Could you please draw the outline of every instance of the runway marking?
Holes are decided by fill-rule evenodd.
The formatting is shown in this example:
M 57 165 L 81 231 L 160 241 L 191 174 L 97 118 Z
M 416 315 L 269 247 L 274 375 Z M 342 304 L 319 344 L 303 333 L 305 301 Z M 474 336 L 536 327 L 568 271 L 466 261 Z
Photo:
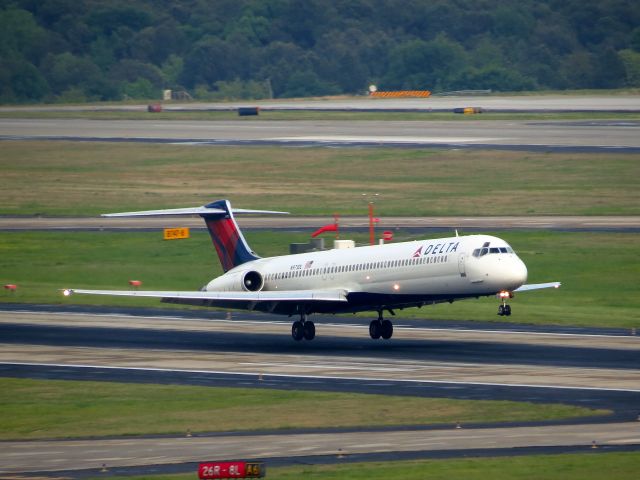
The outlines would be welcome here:
M 640 388 L 634 389 L 603 387 L 603 388 L 537 384 L 507 383 L 485 382 L 453 381 L 431 380 L 401 379 L 374 378 L 368 377 L 350 377 L 323 375 L 295 375 L 275 373 L 267 373 L 264 377 L 300 379 L 325 380 L 345 380 L 369 382 L 382 382 L 386 385 L 393 382 L 400 382 L 410 384 L 472 385 L 486 386 L 532 388 L 589 391 L 604 391 L 640 393 Z M 2 362 L 0 365 L 33 366 L 77 368 L 151 372 L 185 373 L 198 374 L 253 377 L 257 377 L 261 372 L 236 372 L 209 370 L 176 369 L 153 367 L 122 367 L 80 364 L 35 363 L 29 362 Z
M 258 325 L 263 324 L 284 325 L 288 325 L 292 322 L 271 320 L 258 321 L 254 320 L 231 320 L 223 319 L 180 317 L 182 316 L 152 316 L 116 313 L 97 313 L 75 312 L 48 312 L 24 310 L 14 310 L 12 311 L 2 311 L 1 313 L 13 313 L 48 316 L 63 316 L 80 317 L 93 316 L 103 318 L 117 318 L 130 319 L 153 320 L 166 320 L 189 321 L 217 323 Z M 344 324 L 337 324 L 334 326 L 341 326 Z M 334 325 L 332 324 L 327 324 L 323 323 L 323 325 Z M 351 326 L 363 326 L 354 324 Z
M 265 140 L 282 142 L 293 141 L 326 142 L 327 143 L 335 142 L 346 143 L 396 143 L 400 144 L 409 143 L 413 144 L 418 143 L 430 144 L 437 143 L 462 143 L 460 144 L 475 142 L 502 141 L 506 139 L 502 138 L 480 137 L 421 137 L 399 136 L 358 136 L 336 135 L 330 135 L 326 136 L 303 136 L 266 138 Z
M 315 369 L 344 370 L 362 370 L 363 366 L 340 366 L 336 364 L 327 363 L 320 365 L 315 364 L 295 363 L 296 364 L 274 362 L 270 363 L 250 362 L 242 362 L 238 365 L 253 366 L 276 367 L 285 367 Z M 374 367 L 370 365 L 365 366 L 369 371 L 392 372 L 406 372 L 415 370 L 415 368 L 404 367 L 406 368 L 398 367 L 393 368 L 385 367 Z M 456 368 L 454 367 L 442 367 L 445 368 Z
M 463 332 L 478 333 L 501 334 L 516 334 L 521 335 L 544 336 L 575 337 L 616 338 L 616 339 L 625 338 L 638 338 L 638 345 L 640 348 L 640 337 L 630 335 L 600 334 L 577 333 L 559 332 L 539 332 L 531 331 L 509 330 L 493 330 L 477 329 L 455 328 L 444 328 L 422 327 L 410 327 L 416 330 L 439 332 Z

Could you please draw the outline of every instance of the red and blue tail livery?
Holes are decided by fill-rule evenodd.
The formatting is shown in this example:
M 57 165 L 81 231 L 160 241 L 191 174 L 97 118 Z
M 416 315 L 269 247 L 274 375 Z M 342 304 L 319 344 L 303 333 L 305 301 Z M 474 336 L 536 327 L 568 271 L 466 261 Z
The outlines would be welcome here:
M 237 266 L 260 258 L 252 251 L 241 232 L 234 218 L 229 202 L 226 200 L 221 200 L 212 203 L 205 206 L 205 208 L 222 211 L 219 213 L 201 213 L 200 216 L 204 218 L 207 227 L 223 268 L 224 273 Z

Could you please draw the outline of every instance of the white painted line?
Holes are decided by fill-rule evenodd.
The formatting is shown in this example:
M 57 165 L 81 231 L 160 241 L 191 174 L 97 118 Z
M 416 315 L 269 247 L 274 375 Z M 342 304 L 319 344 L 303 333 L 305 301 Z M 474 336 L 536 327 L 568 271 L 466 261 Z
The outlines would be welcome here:
M 585 387 L 537 384 L 504 383 L 426 380 L 396 379 L 382 378 L 360 377 L 326 376 L 322 375 L 296 375 L 255 372 L 243 372 L 204 370 L 179 369 L 148 367 L 124 367 L 78 364 L 33 363 L 29 362 L 1 362 L 0 365 L 35 366 L 79 368 L 151 372 L 186 373 L 198 374 L 250 376 L 258 377 L 261 373 L 264 377 L 303 379 L 344 380 L 371 382 L 379 382 L 383 385 L 393 382 L 424 384 L 467 385 L 534 388 L 551 389 L 560 389 L 584 391 L 595 391 L 640 392 L 640 388 L 634 389 Z
M 45 312 L 21 310 L 16 310 L 8 313 L 17 313 L 33 315 L 62 316 L 82 317 L 87 316 L 105 318 L 139 319 L 144 320 L 166 320 L 191 321 L 217 323 L 242 324 L 254 324 L 258 325 L 262 324 L 285 325 L 290 325 L 291 322 L 283 321 L 266 321 L 244 320 L 211 319 L 207 318 L 192 318 L 176 316 L 148 316 L 128 314 L 112 313 L 93 313 L 71 312 Z
M 298 363 L 294 364 L 288 363 L 269 363 L 245 362 L 238 365 L 272 367 L 297 368 L 318 369 L 333 370 L 362 370 L 366 368 L 369 371 L 392 372 L 402 372 L 413 371 L 416 369 L 407 367 L 403 368 L 399 367 L 393 368 L 386 367 L 358 366 L 341 366 L 329 363 L 320 365 L 315 365 Z
M 481 333 L 498 334 L 521 335 L 544 336 L 573 337 L 578 337 L 613 338 L 618 339 L 633 338 L 637 338 L 640 348 L 640 336 L 624 335 L 596 334 L 590 334 L 555 332 L 540 332 L 530 331 L 508 330 L 492 330 L 476 329 L 454 328 L 442 328 L 420 327 L 409 327 L 414 330 L 440 332 L 458 332 Z
M 266 138 L 265 140 L 278 141 L 303 141 L 326 142 L 339 142 L 352 143 L 356 142 L 377 143 L 422 143 L 426 144 L 441 143 L 455 143 L 460 144 L 476 142 L 500 141 L 505 139 L 500 138 L 456 137 L 421 137 L 399 136 L 358 136 L 336 135 L 331 135 L 327 136 L 307 136 L 285 137 Z

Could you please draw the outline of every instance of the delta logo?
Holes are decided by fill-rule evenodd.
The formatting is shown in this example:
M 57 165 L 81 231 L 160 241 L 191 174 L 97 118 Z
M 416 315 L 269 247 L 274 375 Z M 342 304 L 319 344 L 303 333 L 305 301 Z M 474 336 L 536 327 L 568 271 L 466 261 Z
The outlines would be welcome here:
M 416 250 L 412 256 L 413 258 L 417 258 L 431 254 L 431 255 L 444 254 L 456 252 L 460 242 L 440 243 L 430 244 L 425 247 L 421 246 Z

